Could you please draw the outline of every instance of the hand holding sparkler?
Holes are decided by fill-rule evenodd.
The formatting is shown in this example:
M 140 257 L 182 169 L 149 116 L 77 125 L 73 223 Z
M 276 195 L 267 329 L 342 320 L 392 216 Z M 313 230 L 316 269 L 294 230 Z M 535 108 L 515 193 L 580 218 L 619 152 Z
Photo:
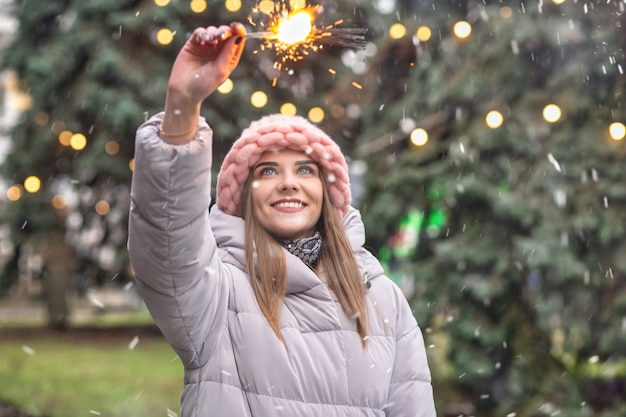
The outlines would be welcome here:
M 161 137 L 166 143 L 179 144 L 189 142 L 193 137 L 199 116 L 200 106 L 203 100 L 216 90 L 218 86 L 226 80 L 237 66 L 245 44 L 244 37 L 246 33 L 244 26 L 240 23 L 234 23 L 229 26 L 223 25 L 219 27 L 212 26 L 196 29 L 180 51 L 173 65 L 169 80 L 165 106 L 165 113 L 161 128 Z

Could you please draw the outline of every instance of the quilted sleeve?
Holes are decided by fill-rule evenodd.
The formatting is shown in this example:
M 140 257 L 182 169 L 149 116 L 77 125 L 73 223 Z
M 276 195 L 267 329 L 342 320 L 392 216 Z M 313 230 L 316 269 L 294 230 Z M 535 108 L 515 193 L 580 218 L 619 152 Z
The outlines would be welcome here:
M 158 137 L 162 114 L 157 114 L 140 126 L 136 136 L 134 169 L 132 182 L 128 248 L 139 291 L 155 321 L 186 367 L 194 368 L 204 364 L 214 350 L 226 319 L 228 294 L 224 270 L 218 257 L 216 244 L 208 222 L 211 189 L 212 131 L 202 118 L 199 123 L 196 137 L 189 143 L 179 146 L 166 144 Z
M 428 364 L 423 336 L 406 300 L 398 288 L 396 295 L 399 310 L 396 322 L 396 351 L 387 405 L 385 412 L 388 417 L 436 417 L 430 372 Z

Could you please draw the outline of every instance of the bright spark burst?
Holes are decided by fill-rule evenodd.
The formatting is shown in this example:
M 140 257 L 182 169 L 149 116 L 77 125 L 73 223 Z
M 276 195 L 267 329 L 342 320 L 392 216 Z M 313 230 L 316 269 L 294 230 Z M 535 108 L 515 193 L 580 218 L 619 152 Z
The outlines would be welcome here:
M 248 19 L 251 25 L 261 28 L 261 32 L 249 32 L 246 37 L 253 38 L 259 38 L 264 40 L 260 47 L 261 50 L 273 50 L 277 57 L 273 67 L 279 70 L 286 69 L 287 62 L 296 62 L 301 60 L 309 54 L 323 49 L 325 45 L 333 45 L 343 47 L 363 49 L 366 45 L 365 37 L 366 29 L 358 28 L 337 28 L 344 20 L 339 20 L 330 25 L 318 27 L 316 21 L 324 9 L 321 5 L 307 6 L 293 9 L 289 0 L 273 1 L 273 9 L 267 10 L 262 8 L 258 2 Z

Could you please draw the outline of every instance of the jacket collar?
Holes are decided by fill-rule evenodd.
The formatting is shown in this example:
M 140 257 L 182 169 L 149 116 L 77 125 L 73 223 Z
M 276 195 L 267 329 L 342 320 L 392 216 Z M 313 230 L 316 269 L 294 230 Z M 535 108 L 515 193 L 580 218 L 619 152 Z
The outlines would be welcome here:
M 218 248 L 228 253 L 221 256 L 224 261 L 227 256 L 230 263 L 236 264 L 238 268 L 246 272 L 245 251 L 245 226 L 242 218 L 226 214 L 215 205 L 211 208 L 210 223 Z M 360 214 L 357 210 L 351 207 L 342 222 L 355 254 L 362 273 L 367 275 L 367 279 L 371 280 L 383 274 L 382 267 L 376 258 L 363 247 L 365 240 L 365 233 Z M 323 284 L 312 270 L 297 257 L 283 249 L 285 254 L 287 267 L 289 272 L 287 287 L 287 293 L 297 293 L 306 291 Z

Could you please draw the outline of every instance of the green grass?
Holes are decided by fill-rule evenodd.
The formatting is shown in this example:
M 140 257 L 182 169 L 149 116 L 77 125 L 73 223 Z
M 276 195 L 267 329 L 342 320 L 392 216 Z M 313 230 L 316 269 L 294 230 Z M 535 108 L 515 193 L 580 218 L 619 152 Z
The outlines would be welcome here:
M 120 417 L 140 417 L 169 416 L 168 409 L 178 414 L 183 372 L 181 363 L 169 345 L 159 337 L 139 336 L 139 342 L 131 349 L 132 336 L 127 338 L 98 336 L 91 340 L 73 336 L 59 336 L 52 333 L 45 333 L 40 337 L 31 335 L 24 339 L 0 337 L 0 398 L 26 412 L 53 417 L 95 416 Z

